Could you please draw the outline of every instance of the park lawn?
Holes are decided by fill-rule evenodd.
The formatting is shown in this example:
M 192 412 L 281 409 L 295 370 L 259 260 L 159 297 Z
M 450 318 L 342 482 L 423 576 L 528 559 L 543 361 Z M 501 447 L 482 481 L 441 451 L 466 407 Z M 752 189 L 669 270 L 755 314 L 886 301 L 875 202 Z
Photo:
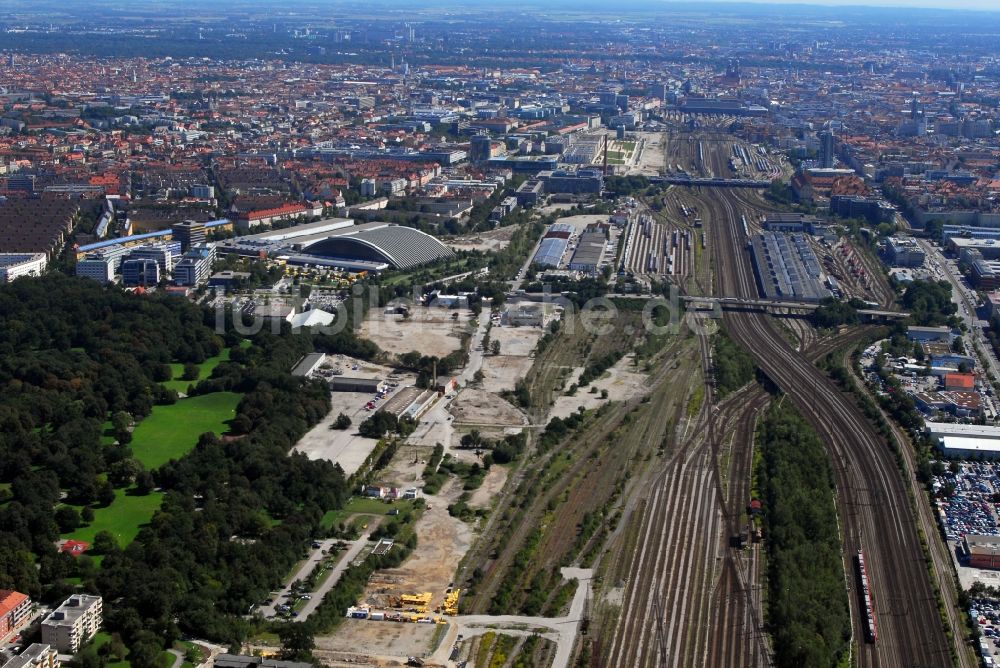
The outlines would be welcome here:
M 222 362 L 229 361 L 230 357 L 230 348 L 224 348 L 220 354 L 205 360 L 199 367 L 199 374 L 197 379 L 193 380 L 183 380 L 184 364 L 180 363 L 171 363 L 170 366 L 172 373 L 171 380 L 162 382 L 162 385 L 168 389 L 172 389 L 180 393 L 186 393 L 190 384 L 196 384 L 200 381 L 211 377 L 212 372 Z
M 110 419 L 102 423 L 101 432 L 101 436 L 100 440 L 102 445 L 111 445 L 115 443 L 116 439 L 113 432 L 113 425 Z
M 225 433 L 228 429 L 226 423 L 234 417 L 236 408 L 243 395 L 229 392 L 219 392 L 182 399 L 171 405 L 156 406 L 150 415 L 139 423 L 135 429 L 130 446 L 136 458 L 149 470 L 155 469 L 172 459 L 179 459 L 194 448 L 200 435 L 206 432 Z
M 155 513 L 159 509 L 163 499 L 163 493 L 154 491 L 145 496 L 136 496 L 126 495 L 125 490 L 115 490 L 116 500 L 107 507 L 94 509 L 94 519 L 88 526 L 82 527 L 68 534 L 64 534 L 63 538 L 85 541 L 92 544 L 97 533 L 103 530 L 111 532 L 118 541 L 119 545 L 124 548 L 134 540 L 142 526 L 150 521 Z
M 343 509 L 327 511 L 321 520 L 321 527 L 329 529 L 344 521 L 350 516 L 355 514 L 362 515 L 383 516 L 393 509 L 397 509 L 402 513 L 412 508 L 413 504 L 412 500 L 398 500 L 388 504 L 384 500 L 366 497 L 354 497 L 347 503 Z

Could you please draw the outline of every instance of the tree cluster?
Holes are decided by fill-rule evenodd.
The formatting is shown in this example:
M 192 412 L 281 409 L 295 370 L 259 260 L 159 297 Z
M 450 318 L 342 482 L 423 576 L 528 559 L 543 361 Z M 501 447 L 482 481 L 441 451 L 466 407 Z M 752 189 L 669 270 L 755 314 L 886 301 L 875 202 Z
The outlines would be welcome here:
M 952 285 L 947 281 L 917 280 L 907 284 L 902 296 L 902 304 L 905 309 L 910 312 L 914 324 L 922 326 L 938 326 L 954 323 L 957 306 L 952 300 Z
M 11 587 L 47 601 L 58 601 L 74 589 L 68 578 L 80 578 L 81 588 L 105 596 L 107 626 L 130 647 L 129 661 L 138 668 L 157 665 L 160 650 L 185 633 L 229 643 L 243 639 L 248 631 L 246 611 L 277 585 L 320 529 L 322 514 L 343 504 L 349 492 L 340 467 L 288 452 L 300 436 L 329 412 L 329 393 L 321 383 L 294 377 L 288 372 L 303 353 L 315 347 L 313 336 L 277 336 L 261 331 L 246 348 L 234 332 L 221 337 L 214 332 L 214 315 L 181 299 L 156 295 L 137 297 L 90 281 L 53 275 L 37 279 L 21 279 L 0 289 L 0 478 L 11 490 L 0 502 L 0 587 Z M 193 387 L 194 394 L 228 390 L 244 394 L 231 423 L 234 436 L 202 435 L 190 453 L 151 472 L 143 470 L 128 446 L 129 429 L 160 404 L 178 400 L 160 382 L 170 378 L 170 362 L 198 363 L 217 353 L 229 345 L 231 361 L 217 365 L 212 376 Z M 87 555 L 74 559 L 55 550 L 58 535 L 94 518 L 93 508 L 113 501 L 116 487 L 128 487 L 128 493 L 148 493 L 156 485 L 164 491 L 162 507 L 129 546 L 99 535 L 93 548 L 104 555 L 99 570 Z M 84 506 L 81 511 L 61 504 L 62 498 Z M 107 430 L 117 442 L 101 438 Z
M 835 502 L 833 476 L 828 456 L 821 441 L 808 423 L 787 404 L 779 404 L 769 411 L 758 432 L 762 456 L 757 473 L 764 496 L 764 523 L 768 556 L 768 624 L 773 635 L 776 664 L 781 667 L 820 666 L 838 666 L 850 648 L 851 627 Z
M 731 339 L 726 333 L 720 331 L 714 338 L 714 373 L 717 392 L 720 398 L 742 387 L 753 380 L 756 370 L 756 365 L 748 353 Z

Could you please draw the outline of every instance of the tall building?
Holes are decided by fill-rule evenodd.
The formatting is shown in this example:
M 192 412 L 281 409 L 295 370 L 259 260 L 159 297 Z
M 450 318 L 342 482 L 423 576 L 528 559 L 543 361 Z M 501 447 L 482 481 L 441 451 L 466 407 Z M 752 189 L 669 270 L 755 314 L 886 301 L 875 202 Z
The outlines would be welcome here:
M 160 280 L 160 268 L 158 264 L 154 259 L 146 258 L 127 259 L 122 266 L 122 281 L 125 286 L 154 286 L 158 284 Z
M 484 162 L 488 160 L 492 157 L 492 141 L 488 135 L 481 134 L 471 137 L 470 142 L 470 160 L 474 163 Z
M 601 105 L 610 107 L 617 106 L 617 101 L 618 95 L 616 91 L 611 90 L 599 91 L 599 101 Z
M 62 653 L 74 653 L 98 632 L 103 620 L 103 599 L 99 596 L 80 594 L 69 597 L 41 623 L 42 642 L 52 646 Z
M 204 243 L 206 239 L 206 233 L 204 223 L 188 220 L 173 226 L 173 237 L 181 242 L 181 250 L 185 253 L 195 246 Z
M 820 167 L 828 169 L 834 167 L 835 161 L 834 136 L 832 132 L 826 130 L 819 133 L 818 137 L 820 142 L 819 155 Z
M 666 84 L 658 83 L 654 83 L 649 88 L 648 95 L 651 97 L 656 98 L 662 101 L 666 101 L 668 97 L 668 88 Z

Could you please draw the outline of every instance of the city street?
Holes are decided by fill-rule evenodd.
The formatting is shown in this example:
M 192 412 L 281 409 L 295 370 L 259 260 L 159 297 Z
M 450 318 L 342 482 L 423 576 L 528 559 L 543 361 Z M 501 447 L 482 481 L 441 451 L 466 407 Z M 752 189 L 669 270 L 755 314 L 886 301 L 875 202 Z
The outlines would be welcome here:
M 926 253 L 928 264 L 939 271 L 940 275 L 950 282 L 953 287 L 952 298 L 958 306 L 958 315 L 965 323 L 974 347 L 990 378 L 994 384 L 1000 382 L 1000 362 L 984 333 L 984 327 L 987 323 L 979 319 L 976 308 L 978 298 L 973 290 L 967 286 L 958 272 L 955 262 L 945 258 L 939 247 L 921 238 L 918 242 Z

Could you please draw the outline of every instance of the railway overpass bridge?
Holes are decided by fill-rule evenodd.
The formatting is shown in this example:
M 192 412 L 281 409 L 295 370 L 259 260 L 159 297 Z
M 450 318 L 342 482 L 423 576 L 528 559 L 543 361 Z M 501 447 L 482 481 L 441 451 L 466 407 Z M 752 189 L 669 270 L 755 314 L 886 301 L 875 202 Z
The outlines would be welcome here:
M 820 303 L 803 301 L 681 295 L 677 299 L 684 303 L 689 312 L 702 312 L 707 315 L 720 318 L 723 311 L 743 311 L 768 312 L 784 315 L 794 314 L 809 315 L 820 307 Z M 531 293 L 520 290 L 507 293 L 508 300 L 554 303 L 564 305 L 571 304 L 571 293 Z M 862 320 L 873 321 L 882 321 L 901 320 L 910 317 L 910 312 L 866 308 L 856 310 Z M 608 293 L 602 297 L 608 299 L 664 300 L 669 302 L 672 298 L 660 295 L 644 293 Z
M 750 188 L 759 189 L 771 187 L 771 182 L 767 180 L 734 178 L 730 179 L 710 177 L 695 177 L 680 175 L 673 176 L 649 177 L 649 183 L 661 183 L 694 187 L 704 186 L 736 188 Z
M 739 311 L 770 311 L 811 313 L 818 309 L 820 304 L 813 302 L 725 297 L 706 297 L 685 295 L 679 298 L 694 311 L 703 310 L 713 310 L 717 309 Z M 908 318 L 910 314 L 906 312 L 892 311 L 877 309 L 858 309 L 857 313 L 864 319 L 873 320 L 896 320 Z

